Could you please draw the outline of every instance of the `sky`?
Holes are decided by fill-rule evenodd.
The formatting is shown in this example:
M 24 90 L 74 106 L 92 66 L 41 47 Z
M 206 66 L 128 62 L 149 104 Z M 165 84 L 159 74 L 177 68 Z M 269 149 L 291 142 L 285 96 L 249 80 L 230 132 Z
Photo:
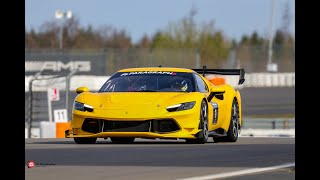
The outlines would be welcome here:
M 243 35 L 251 35 L 255 30 L 260 35 L 268 38 L 271 27 L 273 31 L 281 27 L 283 11 L 286 3 L 289 3 L 290 9 L 291 21 L 289 29 L 290 33 L 295 34 L 295 0 L 275 0 L 274 9 L 274 17 L 273 26 L 271 26 L 272 10 L 272 4 L 273 0 L 25 0 L 25 26 L 27 31 L 32 28 L 37 31 L 42 24 L 47 21 L 59 21 L 55 17 L 55 13 L 58 9 L 65 12 L 71 10 L 73 14 L 79 18 L 81 26 L 85 26 L 91 25 L 94 29 L 105 25 L 109 25 L 119 30 L 125 29 L 127 34 L 131 36 L 133 43 L 139 41 L 144 34 L 151 36 L 159 30 L 163 30 L 168 26 L 169 22 L 177 22 L 189 14 L 193 6 L 197 12 L 194 17 L 197 24 L 208 23 L 213 20 L 215 28 L 222 31 L 226 37 L 239 41 Z

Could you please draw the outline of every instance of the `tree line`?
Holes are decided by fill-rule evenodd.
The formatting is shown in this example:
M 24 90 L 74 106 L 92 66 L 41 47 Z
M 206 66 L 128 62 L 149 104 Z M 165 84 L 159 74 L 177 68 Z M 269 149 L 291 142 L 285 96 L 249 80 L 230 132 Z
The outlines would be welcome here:
M 63 37 L 63 48 L 70 50 L 74 49 L 93 50 L 102 50 L 111 48 L 118 49 L 129 49 L 136 48 L 153 50 L 160 49 L 186 49 L 191 50 L 198 54 L 201 59 L 204 63 L 212 62 L 215 66 L 220 65 L 230 57 L 230 52 L 236 52 L 235 59 L 241 60 L 241 64 L 249 63 L 254 66 L 253 60 L 259 65 L 259 61 L 266 61 L 268 50 L 269 37 L 262 36 L 255 31 L 248 35 L 245 33 L 239 41 L 228 38 L 223 31 L 218 29 L 215 25 L 214 20 L 200 24 L 195 21 L 196 10 L 193 7 L 186 16 L 175 22 L 171 22 L 164 28 L 149 36 L 144 34 L 137 43 L 133 43 L 129 34 L 125 29 L 119 29 L 115 28 L 110 25 L 104 25 L 94 29 L 90 24 L 86 28 L 80 24 L 79 18 L 75 16 L 65 21 L 62 27 Z M 54 21 L 49 21 L 42 24 L 36 32 L 33 28 L 29 31 L 25 30 L 25 49 L 57 49 L 59 46 L 59 36 L 61 25 Z M 279 63 L 292 63 L 292 56 L 294 59 L 294 45 L 295 41 L 294 37 L 288 30 L 290 23 L 289 6 L 284 11 L 282 21 L 283 26 L 276 30 L 273 39 L 273 55 Z

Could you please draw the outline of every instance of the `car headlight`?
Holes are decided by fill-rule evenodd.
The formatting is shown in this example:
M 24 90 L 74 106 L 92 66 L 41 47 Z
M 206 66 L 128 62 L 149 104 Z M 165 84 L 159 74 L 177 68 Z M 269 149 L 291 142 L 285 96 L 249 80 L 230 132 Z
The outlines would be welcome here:
M 78 102 L 74 102 L 74 109 L 77 110 L 85 112 L 86 111 L 92 112 L 93 110 L 93 106 L 92 106 Z
M 167 109 L 167 111 L 171 112 L 185 110 L 192 109 L 194 106 L 196 102 L 194 101 L 190 102 L 188 102 L 174 105 L 170 106 L 169 106 L 165 109 Z

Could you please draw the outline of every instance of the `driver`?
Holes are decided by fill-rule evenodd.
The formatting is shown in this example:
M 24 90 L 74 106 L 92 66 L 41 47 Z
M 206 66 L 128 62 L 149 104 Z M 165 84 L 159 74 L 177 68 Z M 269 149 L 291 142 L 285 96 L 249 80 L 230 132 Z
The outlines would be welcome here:
M 186 91 L 188 87 L 188 86 L 185 80 L 181 81 L 176 81 L 171 84 L 171 88 L 175 89 L 176 90 L 182 91 Z

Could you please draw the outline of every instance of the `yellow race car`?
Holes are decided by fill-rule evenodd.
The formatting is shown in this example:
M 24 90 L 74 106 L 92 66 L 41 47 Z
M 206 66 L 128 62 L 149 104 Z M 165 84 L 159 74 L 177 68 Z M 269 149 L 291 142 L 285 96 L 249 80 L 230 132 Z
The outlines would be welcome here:
M 213 81 L 206 78 L 207 74 L 234 75 L 239 75 L 239 85 L 244 82 L 245 69 L 206 69 L 205 65 L 202 69 L 194 69 L 163 67 L 158 67 L 131 68 L 120 70 L 111 76 L 102 86 L 98 92 L 90 92 L 87 87 L 79 87 L 75 90 L 78 94 L 74 101 L 71 125 L 70 129 L 65 132 L 67 138 L 74 138 L 75 143 L 82 144 L 88 144 L 95 143 L 98 138 L 110 138 L 113 143 L 130 143 L 134 142 L 135 138 L 162 139 L 185 139 L 187 143 L 198 143 L 202 144 L 207 142 L 209 137 L 213 137 L 214 142 L 228 141 L 229 142 L 236 142 L 242 126 L 241 99 L 240 92 L 231 86 L 223 81 Z

